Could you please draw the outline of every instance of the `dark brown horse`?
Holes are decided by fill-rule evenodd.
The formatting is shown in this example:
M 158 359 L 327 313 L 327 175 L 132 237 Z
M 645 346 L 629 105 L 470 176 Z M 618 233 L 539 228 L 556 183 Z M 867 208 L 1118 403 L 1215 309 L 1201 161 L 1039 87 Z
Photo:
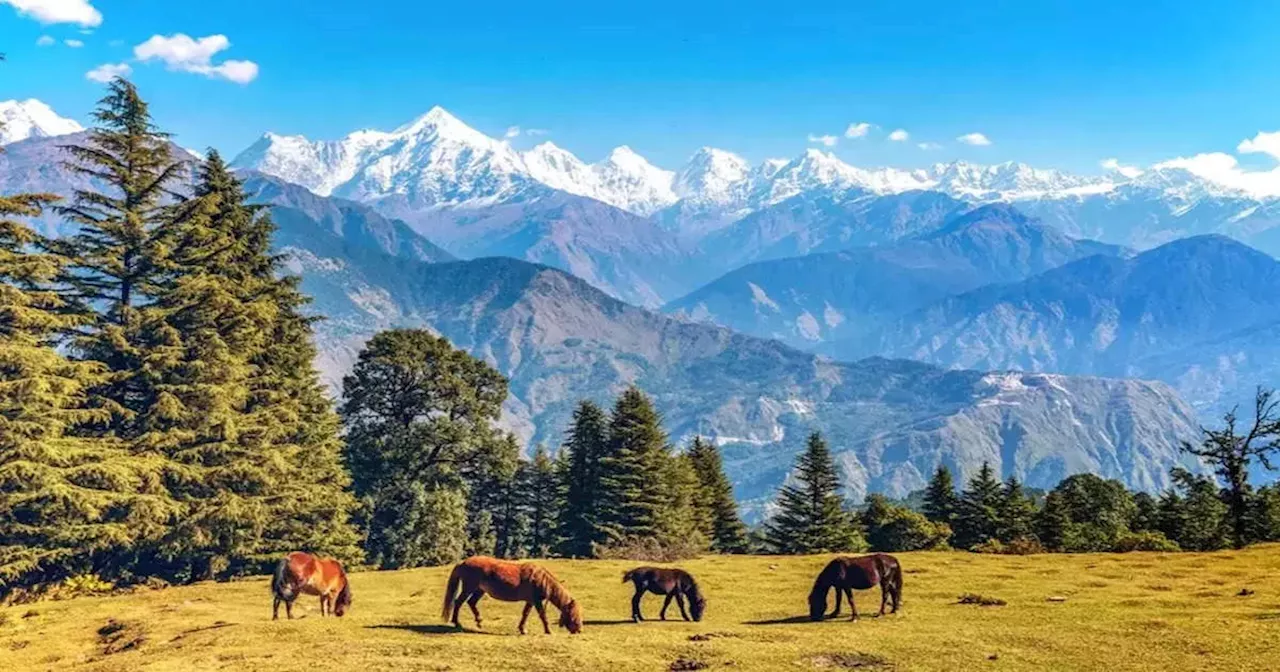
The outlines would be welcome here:
M 839 616 L 841 607 L 841 594 L 847 597 L 852 613 L 851 620 L 858 620 L 858 615 L 854 601 L 853 590 L 867 590 L 879 585 L 882 599 L 879 614 L 883 617 L 888 600 L 892 598 L 892 612 L 896 613 L 900 606 L 902 587 L 902 573 L 899 563 L 893 556 L 879 553 L 860 557 L 843 556 L 833 559 L 819 574 L 809 595 L 810 619 L 818 622 L 824 618 L 827 594 L 834 587 L 836 591 L 835 611 L 827 617 L 832 618 Z
M 635 587 L 635 593 L 632 599 L 632 620 L 638 622 L 643 621 L 640 608 L 641 600 L 646 591 L 666 597 L 660 612 L 660 620 L 666 620 L 666 612 L 674 597 L 683 619 L 689 621 L 691 613 L 693 621 L 701 621 L 706 605 L 706 601 L 693 577 L 685 570 L 648 567 L 639 567 L 625 573 L 622 579 L 624 583 L 631 581 Z M 687 596 L 689 603 L 689 612 L 686 613 L 684 600 Z
M 301 594 L 318 595 L 320 599 L 321 617 L 329 613 L 339 617 L 343 616 L 352 602 L 351 588 L 344 570 L 338 561 L 326 558 L 320 558 L 304 552 L 291 552 L 278 563 L 271 584 L 274 599 L 273 608 L 273 620 L 278 619 L 279 606 L 283 602 L 286 607 L 287 618 L 292 618 L 292 603 Z
M 545 611 L 544 601 L 549 602 L 561 611 L 559 625 L 575 635 L 582 630 L 583 621 L 580 607 L 568 592 L 550 572 L 536 564 L 505 561 L 490 557 L 476 556 L 463 561 L 454 567 L 448 580 L 443 601 L 442 618 L 451 621 L 455 627 L 461 628 L 458 618 L 462 603 L 467 603 L 473 612 L 477 628 L 481 628 L 481 617 L 476 605 L 486 593 L 501 601 L 522 601 L 526 603 L 519 625 L 520 634 L 525 634 L 525 626 L 531 610 L 536 609 L 543 623 L 545 634 L 551 634 Z

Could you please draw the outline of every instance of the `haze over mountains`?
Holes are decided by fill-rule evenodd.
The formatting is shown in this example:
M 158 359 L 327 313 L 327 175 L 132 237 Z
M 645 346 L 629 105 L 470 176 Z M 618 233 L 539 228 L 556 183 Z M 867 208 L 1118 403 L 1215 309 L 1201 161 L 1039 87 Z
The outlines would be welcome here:
M 901 495 L 919 487 L 937 463 L 970 474 L 984 459 L 1038 487 L 1080 470 L 1094 471 L 1145 489 L 1163 488 L 1181 442 L 1196 440 L 1196 422 L 1241 397 L 1277 370 L 1277 263 L 1267 255 L 1220 236 L 1165 242 L 1205 231 L 1276 243 L 1277 203 L 1224 189 L 1179 170 L 1087 177 L 1008 164 L 986 167 L 954 162 L 916 171 L 856 168 L 818 150 L 754 165 L 727 151 L 704 148 L 677 171 L 657 168 L 624 146 L 592 165 L 547 142 L 522 153 L 437 109 L 392 132 L 362 131 L 330 143 L 268 134 L 235 159 L 255 200 L 271 205 L 279 228 L 275 243 L 315 300 L 321 370 L 335 385 L 369 335 L 391 326 L 427 326 L 495 366 L 512 381 L 504 421 L 529 443 L 558 443 L 574 403 L 582 396 L 604 401 L 633 381 L 654 395 L 675 439 L 701 432 L 722 444 L 739 497 L 758 505 L 784 477 L 807 432 L 819 428 L 831 439 L 853 496 L 876 490 Z M 35 121 L 0 154 L 0 191 L 68 192 L 84 182 L 61 167 L 63 137 Z M 63 223 L 46 215 L 44 233 L 61 236 Z

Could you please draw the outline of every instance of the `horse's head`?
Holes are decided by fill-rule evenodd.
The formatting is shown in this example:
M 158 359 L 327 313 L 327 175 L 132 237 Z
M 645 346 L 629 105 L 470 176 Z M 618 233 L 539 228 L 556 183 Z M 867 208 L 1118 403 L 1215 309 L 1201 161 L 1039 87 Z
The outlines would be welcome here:
M 572 600 L 561 609 L 561 616 L 559 621 L 559 625 L 567 630 L 572 634 L 577 634 L 581 632 L 583 627 L 583 620 L 581 610 L 576 600 Z
M 829 589 L 830 588 L 820 583 L 815 585 L 808 597 L 810 612 L 810 617 L 812 621 L 821 621 L 824 617 L 826 609 L 826 600 Z
M 699 595 L 690 599 L 690 614 L 694 622 L 701 621 L 706 607 L 707 601 L 705 597 Z
M 352 603 L 352 595 L 349 582 L 344 579 L 343 587 L 334 600 L 333 607 L 333 613 L 341 618 Z

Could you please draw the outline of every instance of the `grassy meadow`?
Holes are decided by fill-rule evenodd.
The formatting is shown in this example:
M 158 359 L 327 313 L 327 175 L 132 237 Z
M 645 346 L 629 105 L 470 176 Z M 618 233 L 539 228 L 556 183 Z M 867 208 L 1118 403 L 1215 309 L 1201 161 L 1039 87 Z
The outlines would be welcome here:
M 878 620 L 879 591 L 857 593 L 863 621 L 807 622 L 805 598 L 813 578 L 829 557 L 707 557 L 679 564 L 696 574 L 710 600 L 702 623 L 628 621 L 631 587 L 619 579 L 631 561 L 547 561 L 583 606 L 587 626 L 579 637 L 558 629 L 545 637 L 534 613 L 528 637 L 516 633 L 522 604 L 481 601 L 485 631 L 475 631 L 465 606 L 462 633 L 440 623 L 439 615 L 447 568 L 353 573 L 354 603 L 346 618 L 320 618 L 316 598 L 300 597 L 293 621 L 271 622 L 267 577 L 222 584 L 209 583 L 115 596 L 44 602 L 0 608 L 0 670 L 284 670 L 372 672 L 376 670 L 546 670 L 568 671 L 757 670 L 1273 670 L 1280 666 L 1280 546 L 1270 544 L 1238 552 L 1168 554 L 991 556 L 954 552 L 900 554 L 905 574 L 903 611 Z M 1005 601 L 1001 607 L 957 603 L 964 592 Z M 656 620 L 661 597 L 645 597 L 645 616 Z M 667 617 L 680 618 L 674 603 Z

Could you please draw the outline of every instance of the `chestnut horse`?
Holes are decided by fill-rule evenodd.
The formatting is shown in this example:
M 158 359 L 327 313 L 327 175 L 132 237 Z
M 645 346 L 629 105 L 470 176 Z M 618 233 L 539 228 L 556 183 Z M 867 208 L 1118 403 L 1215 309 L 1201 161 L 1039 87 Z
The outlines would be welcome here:
M 827 617 L 833 618 L 839 616 L 841 607 L 841 595 L 846 596 L 852 611 L 851 620 L 857 621 L 858 617 L 852 590 L 867 590 L 879 585 L 882 599 L 879 614 L 883 617 L 888 600 L 892 598 L 892 612 L 896 613 L 900 606 L 902 586 L 902 572 L 898 561 L 892 555 L 878 554 L 856 557 L 844 556 L 833 559 L 819 574 L 809 595 L 810 613 L 811 620 L 818 621 L 824 618 L 827 594 L 834 587 L 836 591 L 836 603 L 834 612 Z
M 568 592 L 549 571 L 536 564 L 505 561 L 483 556 L 476 556 L 465 560 L 454 567 L 448 580 L 443 600 L 442 619 L 450 620 L 455 627 L 461 628 L 458 618 L 462 603 L 467 603 L 473 612 L 477 628 L 481 628 L 481 617 L 476 605 L 486 593 L 501 601 L 525 601 L 525 605 L 518 632 L 525 635 L 525 626 L 531 610 L 536 608 L 547 635 L 550 631 L 543 601 L 549 602 L 560 610 L 561 614 L 558 624 L 574 635 L 582 631 L 583 621 L 580 607 Z
M 674 597 L 684 621 L 690 620 L 690 614 L 685 611 L 684 597 L 688 598 L 692 620 L 696 622 L 701 620 L 707 602 L 693 577 L 685 570 L 648 567 L 639 567 L 625 573 L 622 578 L 623 582 L 632 582 L 635 587 L 635 593 L 632 599 L 632 620 L 638 622 L 644 620 L 640 609 L 641 599 L 646 591 L 666 596 L 660 614 L 660 620 L 666 620 L 666 612 Z
M 279 606 L 283 602 L 286 607 L 287 618 L 292 618 L 292 604 L 300 594 L 319 595 L 322 617 L 328 613 L 342 617 L 353 600 L 350 585 L 341 564 L 336 560 L 318 557 L 304 552 L 291 552 L 278 563 L 271 584 L 274 597 L 273 610 L 273 620 L 278 619 Z

